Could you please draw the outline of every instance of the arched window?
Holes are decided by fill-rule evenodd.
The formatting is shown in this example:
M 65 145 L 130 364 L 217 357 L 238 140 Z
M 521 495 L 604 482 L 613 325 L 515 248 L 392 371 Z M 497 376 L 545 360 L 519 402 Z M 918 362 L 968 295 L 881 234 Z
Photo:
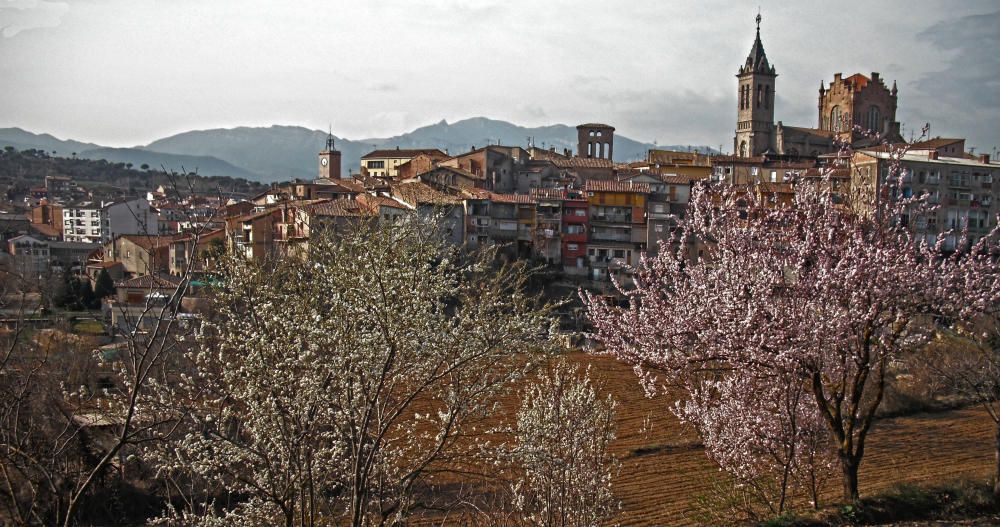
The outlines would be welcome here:
M 739 148 L 739 156 L 742 157 L 747 157 L 747 145 L 746 141 L 741 141 Z
M 595 152 L 594 157 L 598 158 L 602 158 L 603 156 L 602 148 L 601 147 L 601 143 L 595 143 Z
M 610 143 L 604 143 L 604 157 L 608 159 L 612 158 L 611 157 L 611 147 Z
M 595 135 L 595 131 L 591 130 L 590 132 L 589 130 L 589 135 L 590 137 L 594 137 Z
M 869 130 L 874 132 L 881 133 L 882 129 L 880 115 L 880 111 L 877 106 L 873 106 L 869 109 L 867 126 Z
M 841 131 L 842 124 L 841 121 L 842 116 L 839 106 L 834 106 L 830 114 L 830 129 L 833 131 Z
M 761 107 L 762 103 L 763 91 L 763 86 L 758 84 L 757 88 L 757 92 L 756 105 L 758 108 Z
M 593 157 L 593 143 L 587 143 L 587 156 L 588 158 Z
M 770 108 L 771 90 L 770 86 L 765 86 L 764 91 L 764 107 L 766 108 Z

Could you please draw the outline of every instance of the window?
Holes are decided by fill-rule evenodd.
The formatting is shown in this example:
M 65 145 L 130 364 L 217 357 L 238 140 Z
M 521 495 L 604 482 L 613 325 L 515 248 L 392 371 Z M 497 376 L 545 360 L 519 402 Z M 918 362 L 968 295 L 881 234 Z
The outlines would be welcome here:
M 574 243 L 571 243 L 567 244 L 567 250 L 570 251 L 577 251 L 579 248 L 578 244 Z
M 623 249 L 618 249 L 614 250 L 614 257 L 617 258 L 624 258 L 625 256 L 625 250 Z
M 772 170 L 771 172 L 770 170 L 770 182 L 775 183 L 777 182 L 777 172 Z
M 574 215 L 578 217 L 585 217 L 586 215 L 586 210 L 581 208 L 578 208 L 574 210 Z
M 867 122 L 867 126 L 870 131 L 876 132 L 880 132 L 882 131 L 880 115 L 880 109 L 876 106 L 872 106 L 869 110 Z
M 830 116 L 830 129 L 833 131 L 841 131 L 841 121 L 842 117 L 841 110 L 838 106 L 834 106 L 831 111 Z
M 656 233 L 662 233 L 663 231 L 663 224 L 655 224 L 654 228 Z

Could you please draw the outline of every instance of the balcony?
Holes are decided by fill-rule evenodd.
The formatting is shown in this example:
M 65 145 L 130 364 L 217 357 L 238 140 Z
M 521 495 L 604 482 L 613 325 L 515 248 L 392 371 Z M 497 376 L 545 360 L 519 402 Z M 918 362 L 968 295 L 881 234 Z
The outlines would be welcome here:
M 617 223 L 631 223 L 631 214 L 595 214 L 590 217 L 590 222 Z
M 601 232 L 593 232 L 590 237 L 591 241 L 598 242 L 632 242 L 632 235 L 629 233 Z

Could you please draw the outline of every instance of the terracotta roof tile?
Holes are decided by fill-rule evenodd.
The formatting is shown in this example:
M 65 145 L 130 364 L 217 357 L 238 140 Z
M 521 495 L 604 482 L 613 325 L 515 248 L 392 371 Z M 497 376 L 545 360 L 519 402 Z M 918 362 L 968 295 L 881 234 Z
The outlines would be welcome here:
M 520 194 L 511 194 L 491 193 L 490 198 L 493 202 L 500 203 L 523 204 L 532 204 L 536 203 L 536 199 L 530 195 Z
M 361 159 L 394 158 L 412 158 L 423 153 L 429 156 L 438 156 L 442 158 L 449 157 L 444 152 L 436 148 L 412 149 L 400 149 L 381 149 L 375 150 L 364 155 Z
M 121 280 L 116 283 L 116 287 L 131 288 L 156 289 L 174 289 L 180 282 L 179 278 L 166 275 L 162 276 L 146 275 L 137 277 Z
M 426 184 L 418 182 L 406 182 L 392 186 L 391 190 L 393 197 L 398 199 L 408 205 L 415 207 L 419 205 L 452 205 L 458 203 L 460 200 L 436 190 Z
M 373 208 L 369 204 L 348 199 L 336 199 L 313 204 L 304 208 L 310 215 L 324 217 L 351 217 L 374 216 Z
M 585 183 L 584 190 L 588 192 L 615 192 L 638 193 L 642 193 L 646 194 L 650 193 L 650 188 L 648 184 L 644 183 L 637 183 L 629 181 L 616 181 L 590 180 Z
M 566 195 L 566 191 L 563 189 L 539 188 L 531 188 L 531 195 L 538 199 L 565 199 Z

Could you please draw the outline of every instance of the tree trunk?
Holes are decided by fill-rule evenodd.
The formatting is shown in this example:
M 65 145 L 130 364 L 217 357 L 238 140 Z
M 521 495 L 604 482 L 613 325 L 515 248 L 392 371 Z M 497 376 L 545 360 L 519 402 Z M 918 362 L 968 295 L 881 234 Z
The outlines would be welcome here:
M 843 488 L 844 494 L 843 499 L 847 502 L 854 503 L 859 501 L 858 482 L 858 477 L 859 463 L 853 456 L 841 454 L 840 459 L 843 475 Z
M 1000 503 L 1000 421 L 998 421 L 996 425 L 995 453 L 995 457 L 994 492 L 994 497 L 997 502 Z

